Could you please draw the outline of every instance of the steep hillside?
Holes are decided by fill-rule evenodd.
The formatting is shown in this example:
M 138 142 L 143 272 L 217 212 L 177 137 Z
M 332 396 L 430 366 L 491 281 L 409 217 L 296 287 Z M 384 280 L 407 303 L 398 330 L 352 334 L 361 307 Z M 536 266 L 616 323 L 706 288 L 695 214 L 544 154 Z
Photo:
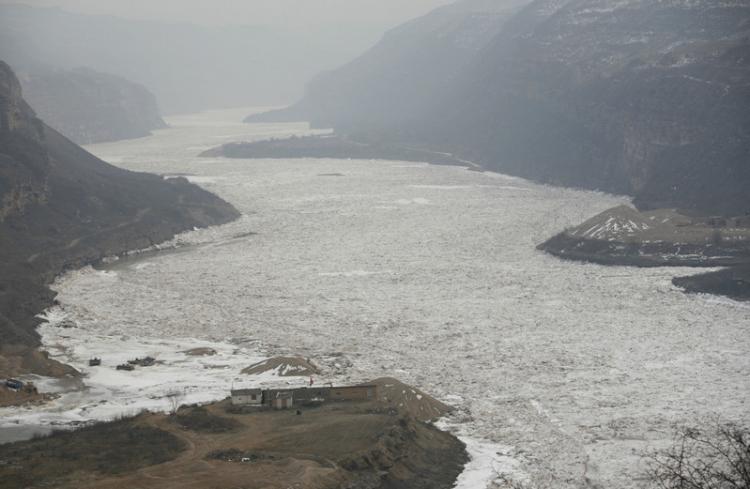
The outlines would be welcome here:
M 48 70 L 21 77 L 25 98 L 42 120 L 79 145 L 148 136 L 151 130 L 167 127 L 160 115 L 154 95 L 142 86 L 120 77 L 81 68 L 73 70 Z
M 641 208 L 676 207 L 737 216 L 750 210 L 750 110 L 750 4 L 740 0 L 535 0 L 509 17 L 488 12 L 459 16 L 470 28 L 456 28 L 455 22 L 431 23 L 446 12 L 441 10 L 396 30 L 363 57 L 313 82 L 305 98 L 285 114 L 332 126 L 341 133 L 372 133 L 386 139 L 425 144 L 494 169 L 548 183 L 599 189 L 633 195 Z M 471 38 L 470 49 L 455 40 Z
M 49 364 L 31 349 L 39 344 L 34 316 L 52 303 L 54 295 L 47 287 L 57 274 L 67 268 L 79 266 L 109 255 L 147 246 L 168 239 L 180 231 L 230 221 L 238 216 L 237 211 L 224 201 L 182 179 L 165 180 L 155 175 L 130 172 L 108 165 L 82 149 L 39 120 L 21 96 L 21 86 L 7 64 L 0 62 L 0 220 L 0 371 L 0 376 L 26 370 L 49 371 Z
M 441 97 L 455 84 L 480 50 L 498 34 L 505 22 L 523 1 L 502 2 L 483 0 L 465 0 L 436 10 L 429 14 L 389 31 L 377 45 L 350 63 L 338 69 L 321 74 L 309 84 L 304 99 L 292 107 L 275 112 L 248 117 L 247 121 L 310 120 L 314 126 L 345 128 L 350 132 L 358 128 L 370 133 L 378 129 L 404 128 L 419 123 L 419 116 L 434 105 L 442 103 Z
M 715 213 L 743 214 L 750 209 L 750 196 L 746 191 L 750 183 L 750 113 L 745 109 L 750 101 L 750 5 L 740 1 L 682 0 L 651 2 L 638 0 L 537 0 L 515 17 L 485 51 L 455 93 L 448 110 L 457 133 L 446 127 L 441 136 L 455 135 L 451 142 L 473 152 L 487 165 L 519 175 L 551 183 L 601 189 L 634 195 L 640 207 L 681 207 Z

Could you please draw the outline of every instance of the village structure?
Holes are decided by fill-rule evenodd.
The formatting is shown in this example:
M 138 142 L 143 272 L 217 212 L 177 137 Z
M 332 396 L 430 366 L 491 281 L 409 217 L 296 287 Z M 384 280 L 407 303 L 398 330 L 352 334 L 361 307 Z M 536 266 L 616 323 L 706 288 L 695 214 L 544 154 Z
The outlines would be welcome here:
M 369 401 L 377 399 L 377 385 L 360 385 L 356 386 L 328 387 L 308 387 L 285 389 L 237 389 L 231 391 L 231 405 L 261 408 L 286 409 L 297 407 L 316 405 L 326 402 Z

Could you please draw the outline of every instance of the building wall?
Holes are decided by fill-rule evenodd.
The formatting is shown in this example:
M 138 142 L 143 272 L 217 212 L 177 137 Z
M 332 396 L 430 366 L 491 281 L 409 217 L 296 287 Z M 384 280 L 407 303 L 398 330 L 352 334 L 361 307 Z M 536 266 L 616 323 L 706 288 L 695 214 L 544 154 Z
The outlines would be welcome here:
M 271 389 L 264 391 L 264 404 L 268 406 L 276 406 L 275 402 L 278 393 L 291 393 L 295 404 L 299 405 L 311 402 L 315 400 L 330 401 L 364 401 L 375 400 L 377 396 L 377 386 L 352 386 L 350 387 L 320 387 L 288 389 Z
M 280 399 L 274 399 L 273 402 L 273 407 L 276 409 L 287 409 L 293 407 L 293 402 L 292 398 L 282 398 Z
M 236 395 L 232 396 L 232 405 L 261 405 L 262 399 L 262 395 L 256 394 L 254 400 L 251 395 Z
M 352 386 L 350 387 L 335 387 L 330 389 L 330 400 L 337 401 L 359 401 L 374 400 L 376 396 L 376 386 Z

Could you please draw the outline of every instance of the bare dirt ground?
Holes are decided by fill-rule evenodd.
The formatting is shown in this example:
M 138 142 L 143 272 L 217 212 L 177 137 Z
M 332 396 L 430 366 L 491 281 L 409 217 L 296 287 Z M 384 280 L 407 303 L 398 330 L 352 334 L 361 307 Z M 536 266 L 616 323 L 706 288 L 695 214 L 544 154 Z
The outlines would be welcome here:
M 747 245 L 750 241 L 750 217 L 744 216 L 720 218 L 716 217 L 692 217 L 673 209 L 660 209 L 641 212 L 628 206 L 621 205 L 606 211 L 567 231 L 572 236 L 584 238 L 631 243 L 656 242 L 666 242 L 699 245 L 720 241 L 728 244 Z
M 428 419 L 445 412 L 448 408 L 420 392 L 393 379 L 380 379 L 384 394 L 372 402 L 341 402 L 281 411 L 270 410 L 238 412 L 228 400 L 203 407 L 184 407 L 176 414 L 143 414 L 129 421 L 132 428 L 148 433 L 162 433 L 161 438 L 175 437 L 182 448 L 171 461 L 133 468 L 132 456 L 123 470 L 116 468 L 122 457 L 113 449 L 111 467 L 90 466 L 74 457 L 67 458 L 64 446 L 56 446 L 55 459 L 44 463 L 63 464 L 65 476 L 58 478 L 45 472 L 45 480 L 39 479 L 39 485 L 73 489 L 159 488 L 230 489 L 312 488 L 451 488 L 466 460 L 465 447 L 459 440 L 416 418 Z M 14 471 L 38 470 L 33 467 L 23 467 L 23 460 L 11 460 L 14 466 L 3 469 Z M 82 441 L 74 437 L 66 442 L 79 447 Z M 140 444 L 144 440 L 126 440 L 123 445 Z M 100 443 L 92 439 L 89 430 L 87 443 Z M 125 453 L 132 447 L 121 446 Z
M 41 403 L 51 398 L 52 396 L 48 394 L 42 394 L 37 392 L 15 391 L 0 385 L 0 407 L 15 406 L 24 405 L 34 403 Z
M 216 434 L 198 433 L 178 427 L 167 415 L 150 415 L 139 421 L 177 436 L 188 447 L 175 460 L 155 466 L 143 468 L 131 474 L 111 477 L 94 477 L 90 474 L 81 474 L 62 487 L 82 489 L 88 488 L 111 489 L 126 487 L 171 489 L 186 488 L 204 489 L 209 488 L 338 488 L 354 482 L 360 477 L 351 471 L 353 455 L 358 454 L 365 461 L 384 435 L 397 428 L 401 418 L 393 415 L 366 412 L 372 407 L 365 404 L 332 405 L 305 411 L 299 416 L 295 410 L 283 411 L 267 411 L 254 414 L 229 414 L 225 410 L 229 403 L 225 402 L 209 407 L 211 414 L 236 420 L 242 426 L 233 432 Z M 253 462 L 229 461 L 213 459 L 213 452 L 229 450 L 263 457 Z M 369 467 L 356 467 L 367 471 Z

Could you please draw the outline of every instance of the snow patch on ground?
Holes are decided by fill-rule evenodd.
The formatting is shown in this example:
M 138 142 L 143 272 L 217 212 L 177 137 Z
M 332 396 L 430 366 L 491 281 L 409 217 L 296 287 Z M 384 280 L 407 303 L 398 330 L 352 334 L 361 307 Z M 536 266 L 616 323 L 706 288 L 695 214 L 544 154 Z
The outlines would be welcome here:
M 50 427 L 72 427 L 96 421 L 103 421 L 136 414 L 143 411 L 167 412 L 174 408 L 171 397 L 176 396 L 181 404 L 208 403 L 226 398 L 232 388 L 303 386 L 308 379 L 281 378 L 275 370 L 250 377 L 239 374 L 242 369 L 268 358 L 258 341 L 249 340 L 240 345 L 236 342 L 199 340 L 192 338 L 165 338 L 116 334 L 108 327 L 91 327 L 95 320 L 88 324 L 75 323 L 75 328 L 61 328 L 62 323 L 71 324 L 72 317 L 80 318 L 82 311 L 76 310 L 73 316 L 61 307 L 53 307 L 41 316 L 46 322 L 39 327 L 44 349 L 49 352 L 51 358 L 72 366 L 83 374 L 82 379 L 56 379 L 30 375 L 22 378 L 34 382 L 41 392 L 60 394 L 58 398 L 41 406 L 0 408 L 0 443 L 2 439 L 2 427 L 24 427 L 31 432 Z M 137 367 L 132 371 L 116 370 L 117 366 L 147 355 L 156 358 L 156 364 L 149 367 Z M 117 273 L 97 271 L 89 268 L 82 270 L 81 274 L 94 274 L 101 277 L 116 278 Z M 204 349 L 214 352 L 210 355 L 190 355 L 189 350 Z M 101 358 L 101 366 L 89 366 L 89 359 Z M 325 382 L 330 379 L 320 375 Z
M 528 481 L 528 475 L 522 470 L 520 461 L 509 455 L 513 451 L 513 447 L 469 436 L 462 433 L 461 426 L 453 423 L 449 420 L 441 419 L 435 424 L 439 429 L 450 431 L 466 444 L 466 449 L 469 455 L 470 459 L 454 485 L 454 489 L 489 489 L 497 487 L 505 481 Z

